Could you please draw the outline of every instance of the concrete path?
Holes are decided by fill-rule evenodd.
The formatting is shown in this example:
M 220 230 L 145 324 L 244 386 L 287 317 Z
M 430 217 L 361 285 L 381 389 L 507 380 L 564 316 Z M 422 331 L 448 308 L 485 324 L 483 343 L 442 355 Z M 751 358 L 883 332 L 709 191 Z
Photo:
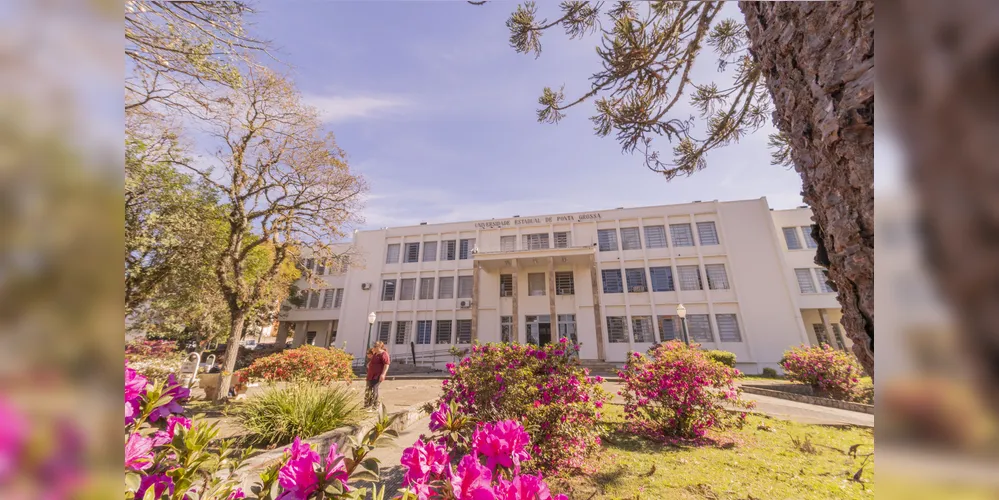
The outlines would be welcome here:
M 424 416 L 423 418 L 414 422 L 401 433 L 399 437 L 390 444 L 379 447 L 372 451 L 371 456 L 379 459 L 381 465 L 380 476 L 380 485 L 387 488 L 385 498 L 390 498 L 396 495 L 398 489 L 402 487 L 405 470 L 399 463 L 404 449 L 409 447 L 423 434 L 429 434 L 429 416 Z

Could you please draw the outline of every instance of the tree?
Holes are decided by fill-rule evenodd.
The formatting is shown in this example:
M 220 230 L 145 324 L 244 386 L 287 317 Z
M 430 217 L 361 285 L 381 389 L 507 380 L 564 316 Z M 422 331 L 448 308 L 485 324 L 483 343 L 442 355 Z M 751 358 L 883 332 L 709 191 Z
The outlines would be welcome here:
M 295 250 L 307 244 L 319 258 L 332 259 L 332 242 L 344 235 L 345 226 L 356 219 L 356 209 L 365 186 L 362 179 L 350 171 L 343 154 L 330 133 L 324 134 L 316 110 L 303 104 L 299 93 L 283 78 L 267 70 L 251 69 L 244 77 L 243 84 L 217 99 L 200 117 L 204 126 L 203 133 L 219 147 L 215 156 L 217 170 L 203 163 L 185 162 L 183 166 L 219 192 L 226 207 L 224 247 L 215 262 L 216 278 L 230 313 L 230 320 L 224 372 L 231 373 L 235 365 L 238 348 L 247 318 L 267 295 L 267 286 L 288 262 L 294 264 Z M 254 262 L 253 251 L 265 246 L 271 254 L 262 273 L 250 273 Z M 223 377 L 220 398 L 228 393 L 229 377 Z
M 557 124 L 567 109 L 593 98 L 597 113 L 591 118 L 598 136 L 614 134 L 626 153 L 642 152 L 647 167 L 669 179 L 706 168 L 706 154 L 760 128 L 769 114 L 780 133 L 770 137 L 775 163 L 792 164 L 802 177 L 804 199 L 813 209 L 818 230 L 813 236 L 819 244 L 816 263 L 827 267 L 844 312 L 842 323 L 866 372 L 874 375 L 873 228 L 873 4 L 869 2 L 741 2 L 744 22 L 719 18 L 724 2 L 619 2 L 604 12 L 602 3 L 561 2 L 562 15 L 554 21 L 538 20 L 534 2 L 521 3 L 507 21 L 513 49 L 540 57 L 542 32 L 559 26 L 572 39 L 600 32 L 601 43 L 597 50 L 603 67 L 590 77 L 590 90 L 567 102 L 563 89 L 545 88 L 539 100 L 538 121 Z M 692 69 L 705 43 L 716 52 L 718 69 L 732 77 L 727 85 L 695 80 Z M 677 118 L 678 105 L 685 96 L 706 124 L 701 134 L 695 133 L 697 117 Z M 661 137 L 672 143 L 672 158 L 662 158 L 653 141 Z

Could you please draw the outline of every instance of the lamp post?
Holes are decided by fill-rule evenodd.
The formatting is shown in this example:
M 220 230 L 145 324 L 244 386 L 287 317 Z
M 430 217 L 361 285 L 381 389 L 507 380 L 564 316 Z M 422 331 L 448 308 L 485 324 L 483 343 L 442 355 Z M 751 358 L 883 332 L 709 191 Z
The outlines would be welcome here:
M 375 311 L 368 314 L 368 320 L 369 326 L 367 340 L 366 349 L 368 349 L 372 346 L 370 341 L 372 328 L 377 318 Z
M 685 343 L 689 348 L 690 342 L 687 330 L 685 318 L 686 314 L 686 310 L 682 303 L 677 306 L 676 312 L 681 321 L 681 334 L 683 339 Z

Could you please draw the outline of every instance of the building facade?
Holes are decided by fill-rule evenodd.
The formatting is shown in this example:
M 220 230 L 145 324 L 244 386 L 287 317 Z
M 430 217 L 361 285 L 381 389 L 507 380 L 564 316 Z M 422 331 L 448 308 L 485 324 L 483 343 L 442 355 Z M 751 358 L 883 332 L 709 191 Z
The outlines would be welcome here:
M 322 263 L 305 260 L 319 282 L 299 285 L 307 291 L 303 307 L 289 309 L 280 320 L 278 342 L 292 337 L 292 344 L 336 345 L 359 357 L 364 353 L 370 328 L 371 341 L 382 340 L 394 356 L 408 359 L 412 353 L 445 351 L 454 345 L 501 341 L 549 343 L 565 337 L 581 344 L 580 358 L 622 363 L 630 351 L 644 351 L 658 342 L 682 338 L 677 308 L 682 303 L 689 337 L 707 348 L 735 352 L 739 368 L 750 374 L 777 365 L 788 346 L 825 342 L 840 349 L 849 347 L 839 325 L 840 309 L 835 295 L 814 260 L 815 246 L 810 236 L 811 214 L 807 208 L 773 211 L 763 199 L 697 203 L 413 226 L 354 232 L 350 267 L 343 273 L 327 274 Z M 369 313 L 376 319 L 369 327 Z

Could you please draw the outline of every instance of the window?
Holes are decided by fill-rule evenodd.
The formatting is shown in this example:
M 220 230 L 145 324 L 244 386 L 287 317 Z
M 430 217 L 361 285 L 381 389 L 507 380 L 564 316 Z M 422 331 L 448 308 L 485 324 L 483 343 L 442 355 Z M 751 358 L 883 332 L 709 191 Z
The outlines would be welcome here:
M 328 340 L 327 346 L 331 345 L 336 341 L 338 326 L 338 320 L 332 320 L 331 325 L 330 333 L 330 337 Z
M 406 278 L 401 280 L 400 285 L 400 289 L 399 300 L 411 300 L 415 299 L 416 291 L 416 278 Z
M 618 251 L 617 234 L 615 229 L 603 229 L 598 231 L 598 247 L 599 251 Z
M 417 331 L 416 344 L 430 344 L 431 342 L 432 321 L 428 320 L 421 320 L 417 322 Z
M 694 265 L 689 265 L 685 266 L 677 266 L 677 271 L 680 283 L 680 289 L 684 291 L 702 290 L 703 286 L 698 266 Z
M 812 325 L 817 341 L 820 345 L 825 344 L 831 345 L 823 323 L 817 323 Z
M 657 292 L 674 291 L 674 281 L 671 267 L 665 266 L 667 267 L 650 267 L 649 270 L 651 281 L 652 291 Z
M 797 250 L 802 248 L 802 247 L 797 235 L 797 227 L 784 227 L 782 229 L 788 250 Z
M 410 325 L 410 321 L 396 321 L 396 327 L 395 344 L 400 345 L 406 343 L 407 337 L 409 333 Z
M 501 342 L 507 343 L 512 342 L 512 338 L 513 316 L 501 316 Z
M 549 233 L 537 233 L 535 234 L 526 234 L 522 236 L 523 240 L 522 247 L 525 250 L 533 250 L 546 249 L 550 248 Z
M 625 276 L 628 292 L 646 292 L 647 288 L 646 277 L 644 268 L 633 268 L 625 270 Z
M 807 248 L 817 248 L 817 242 L 813 238 L 813 232 L 816 227 L 814 224 L 809 226 L 802 226 L 801 229 L 804 241 Z
M 627 228 L 621 228 L 620 230 L 623 250 L 629 250 L 640 249 L 642 248 L 641 243 L 639 228 L 635 227 L 631 227 Z
M 305 262 L 305 270 L 310 271 L 312 271 L 315 262 L 313 258 L 307 258 Z
M 501 236 L 500 241 L 501 251 L 506 252 L 516 251 L 516 236 L 511 235 L 509 236 Z
M 840 350 L 846 350 L 845 342 L 844 341 L 842 332 L 839 324 L 833 323 L 832 327 L 835 339 L 838 345 Z
M 719 240 L 716 228 L 715 222 L 711 221 L 707 221 L 705 222 L 697 222 L 696 224 L 698 232 L 699 244 L 702 245 L 719 245 Z
M 323 298 L 322 309 L 329 309 L 333 308 L 334 300 L 335 293 L 336 289 L 326 289 L 323 293 Z
M 513 293 L 513 278 L 511 274 L 501 274 L 500 277 L 500 297 L 512 297 Z
M 574 295 L 574 277 L 572 271 L 565 271 L 563 272 L 555 272 L 555 279 L 556 295 Z
M 438 320 L 436 327 L 436 344 L 451 344 L 452 320 L 443 320 L 445 321 Z
M 705 264 L 705 273 L 707 277 L 709 289 L 713 290 L 728 289 L 730 288 L 729 282 L 724 264 Z
M 459 259 L 464 260 L 469 259 L 471 254 L 471 249 L 475 247 L 475 238 L 471 239 L 464 239 L 460 240 Z
M 441 256 L 440 260 L 445 260 L 452 261 L 456 259 L 456 240 L 447 240 L 442 242 L 441 251 Z
M 419 243 L 406 243 L 405 256 L 404 263 L 411 263 L 418 262 L 419 259 L 420 245 Z
M 320 297 L 321 290 L 312 290 L 310 294 L 308 308 L 313 309 L 319 307 Z
M 336 308 L 340 308 L 342 303 L 344 289 L 343 288 L 339 288 L 337 289 L 336 290 L 336 294 L 333 307 Z
M 619 317 L 607 316 L 607 328 L 608 338 L 610 343 L 627 343 L 626 317 Z
M 383 280 L 382 289 L 382 301 L 391 301 L 395 300 L 396 282 L 395 278 L 390 280 Z
M 305 343 L 309 345 L 315 345 L 315 339 L 317 335 L 317 331 L 309 331 L 308 333 L 307 331 L 306 339 Z
M 688 314 L 686 319 L 688 331 L 691 340 L 698 342 L 713 342 L 709 318 L 708 314 Z
M 679 224 L 670 224 L 670 232 L 674 247 L 689 246 L 694 246 L 693 234 L 689 223 L 683 223 Z
M 437 257 L 438 246 L 436 241 L 423 242 L 423 261 L 436 261 Z
M 828 273 L 825 269 L 821 269 L 817 268 L 815 271 L 819 286 L 819 290 L 823 293 L 836 293 L 837 291 L 830 283 Z
M 457 320 L 457 334 L 456 343 L 461 344 L 470 344 L 472 336 L 472 322 L 469 318 L 468 320 Z
M 659 316 L 660 337 L 663 343 L 672 340 L 678 340 L 682 338 L 682 336 L 679 331 L 679 327 L 678 320 L 673 316 L 665 315 L 667 316 Z
M 387 247 L 386 259 L 385 263 L 390 264 L 398 263 L 400 256 L 400 244 L 388 244 Z
M 811 269 L 805 268 L 797 268 L 795 271 L 800 293 L 807 294 L 816 293 L 815 285 L 812 278 Z
M 557 316 L 558 324 L 558 333 L 559 339 L 565 338 L 574 343 L 578 342 L 576 330 L 575 314 L 561 314 Z
M 320 276 L 324 275 L 326 271 L 326 266 L 324 261 L 320 261 L 317 263 L 316 270 L 316 274 Z
M 545 296 L 545 273 L 529 273 L 528 275 L 529 295 L 532 296 Z
M 646 247 L 649 248 L 663 248 L 667 246 L 665 227 L 661 225 L 655 226 L 645 226 L 644 231 L 645 229 Z
M 716 314 L 715 316 L 718 329 L 719 337 L 720 342 L 742 342 L 741 335 L 738 324 L 737 319 L 735 314 Z
M 632 316 L 632 321 L 633 339 L 635 343 L 651 343 L 655 342 L 652 320 L 652 316 Z
M 440 277 L 439 284 L 438 299 L 454 299 L 454 277 Z
M 555 248 L 569 248 L 571 245 L 570 232 L 555 232 L 554 234 Z
M 621 271 L 618 269 L 606 269 L 601 271 L 602 273 L 603 289 L 603 293 L 623 293 L 623 285 Z
M 473 290 L 473 276 L 458 276 L 458 298 L 472 298 Z
M 377 329 L 377 340 L 387 344 L 389 340 L 391 325 L 391 321 L 382 321 L 378 322 Z
M 419 298 L 422 300 L 429 300 L 434 298 L 434 285 L 435 277 L 426 277 L 420 279 L 420 283 Z

